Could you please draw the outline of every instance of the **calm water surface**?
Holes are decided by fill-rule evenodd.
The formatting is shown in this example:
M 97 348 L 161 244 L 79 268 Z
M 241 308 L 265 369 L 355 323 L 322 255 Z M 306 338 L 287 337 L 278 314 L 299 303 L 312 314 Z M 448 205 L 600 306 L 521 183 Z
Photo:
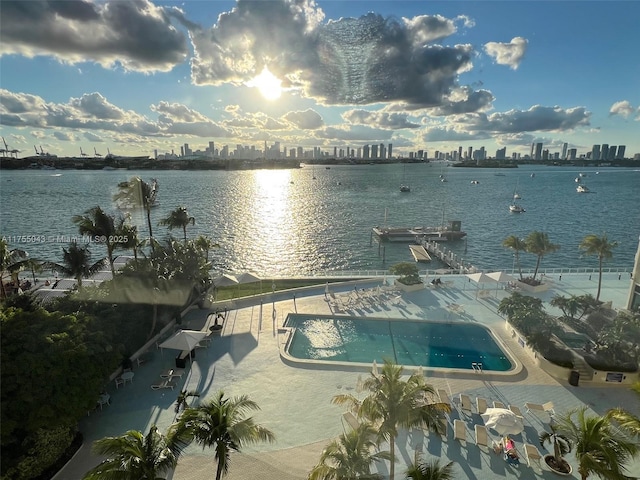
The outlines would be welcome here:
M 160 183 L 159 206 L 152 212 L 154 224 L 178 206 L 185 205 L 197 223 L 188 228 L 188 236 L 207 235 L 222 246 L 212 254 L 218 270 L 241 272 L 250 270 L 262 275 L 303 275 L 335 270 L 364 270 L 385 269 L 399 261 L 413 261 L 406 244 L 386 244 L 382 250 L 371 237 L 371 227 L 386 223 L 391 226 L 439 225 L 444 220 L 460 219 L 468 239 L 447 245 L 467 262 L 483 269 L 512 268 L 513 254 L 501 246 L 502 240 L 512 234 L 524 237 L 533 230 L 545 231 L 562 249 L 544 258 L 541 267 L 597 267 L 597 259 L 582 256 L 577 246 L 585 235 L 606 233 L 610 239 L 620 242 L 607 266 L 631 268 L 640 233 L 640 170 L 600 167 L 598 175 L 594 168 L 558 167 L 523 167 L 508 170 L 445 168 L 436 163 L 429 164 L 310 167 L 293 170 L 213 171 L 1 171 L 0 176 L 0 235 L 10 238 L 17 235 L 65 236 L 78 234 L 70 218 L 94 206 L 116 212 L 111 199 L 119 183 L 136 174 L 147 180 L 156 177 Z M 63 243 L 51 241 L 37 244 L 18 244 L 12 241 L 11 246 L 25 249 L 34 257 L 60 260 Z M 509 214 L 508 207 L 516 185 L 527 213 Z M 574 180 L 580 171 L 586 173 L 585 181 L 593 194 L 577 194 Z M 148 235 L 144 217 L 139 213 L 133 216 L 142 236 Z M 522 266 L 535 266 L 535 256 L 523 255 Z M 398 192 L 403 179 L 412 185 L 410 194 Z M 164 227 L 154 227 L 155 238 L 165 237 L 169 231 Z M 104 255 L 103 246 L 93 245 L 94 254 Z M 449 179 L 445 184 L 438 179 L 442 173 Z M 180 239 L 182 233 L 174 230 L 173 235 Z

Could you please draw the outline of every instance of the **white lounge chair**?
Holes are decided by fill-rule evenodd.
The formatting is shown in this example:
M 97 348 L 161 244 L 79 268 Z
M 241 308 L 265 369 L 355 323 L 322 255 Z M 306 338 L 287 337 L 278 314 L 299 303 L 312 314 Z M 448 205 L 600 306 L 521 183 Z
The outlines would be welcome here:
M 469 415 L 473 414 L 472 413 L 472 406 L 471 401 L 469 396 L 465 394 L 461 394 L 459 395 L 461 410 Z
M 173 390 L 176 386 L 175 382 L 169 379 L 165 380 L 160 381 L 160 383 L 152 384 L 151 387 L 153 390 L 164 389 L 169 389 Z
M 476 397 L 476 407 L 479 415 L 485 413 L 488 407 L 487 400 L 484 398 L 480 397 Z
M 527 460 L 527 464 L 531 467 L 531 462 L 532 460 L 537 463 L 540 468 L 541 466 L 540 461 L 542 457 L 537 447 L 531 444 L 525 443 L 524 445 L 525 455 Z
M 446 391 L 442 389 L 438 389 L 437 393 L 440 399 L 440 402 L 447 405 L 451 408 L 451 402 L 449 397 Z
M 454 438 L 459 441 L 466 442 L 466 427 L 464 422 L 458 419 L 454 419 Z
M 485 425 L 474 424 L 475 436 L 475 442 L 477 446 L 482 447 L 488 447 L 488 434 Z
M 527 412 L 535 415 L 542 420 L 550 421 L 551 418 L 555 415 L 554 406 L 552 402 L 547 402 L 543 404 L 539 404 L 528 402 L 526 402 L 525 405 Z
M 517 406 L 513 405 L 509 405 L 509 410 L 511 410 L 514 414 L 518 416 L 523 417 L 521 410 Z

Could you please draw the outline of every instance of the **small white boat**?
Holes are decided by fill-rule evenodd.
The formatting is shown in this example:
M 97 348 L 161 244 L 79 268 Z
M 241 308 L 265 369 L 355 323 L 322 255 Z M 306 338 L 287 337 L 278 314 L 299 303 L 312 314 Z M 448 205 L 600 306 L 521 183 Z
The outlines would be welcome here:
M 581 184 L 577 186 L 576 191 L 579 193 L 588 193 L 591 191 L 585 185 Z
M 524 213 L 525 211 L 525 209 L 521 206 L 514 203 L 509 206 L 509 211 L 512 213 Z
M 531 178 L 533 178 L 535 177 L 535 173 L 531 173 L 530 177 L 531 175 Z
M 513 198 L 514 200 L 519 199 L 521 199 L 521 197 L 518 193 L 514 193 Z
M 402 192 L 406 193 L 411 191 L 410 186 L 402 184 L 401 186 L 400 184 L 400 192 Z
M 477 184 L 481 183 L 477 180 L 471 180 L 471 182 L 469 183 L 473 184 Z

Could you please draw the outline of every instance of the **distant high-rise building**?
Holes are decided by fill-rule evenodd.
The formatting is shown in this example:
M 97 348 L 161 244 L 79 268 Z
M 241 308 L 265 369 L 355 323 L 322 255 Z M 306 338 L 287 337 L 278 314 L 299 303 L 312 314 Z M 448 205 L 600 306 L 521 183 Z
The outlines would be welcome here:
M 363 159 L 369 159 L 370 157 L 370 146 L 368 145 L 364 145 L 363 148 Z
M 463 150 L 463 148 L 464 147 L 460 146 L 458 148 L 458 160 L 462 160 Z
M 624 159 L 625 157 L 626 146 L 624 145 L 619 145 L 618 148 L 617 152 L 616 159 Z
M 549 160 L 549 151 L 548 149 L 544 149 L 542 153 L 542 160 Z
M 393 147 L 392 143 L 389 143 L 388 145 L 388 149 L 387 154 L 389 159 L 393 158 L 392 157 L 392 153 Z
M 501 160 L 507 159 L 506 158 L 506 147 L 501 148 L 503 149 L 498 149 L 496 152 L 496 159 Z
M 606 160 L 608 160 L 610 161 L 615 159 L 616 157 L 617 150 L 617 146 L 611 146 L 610 145 L 609 150 Z
M 562 161 L 567 159 L 567 153 L 568 143 L 563 143 L 562 151 L 561 156 Z
M 467 150 L 467 154 L 466 159 L 471 160 L 473 157 L 473 147 L 469 146 Z
M 385 159 L 387 155 L 385 145 L 381 143 L 379 146 L 379 156 L 381 159 Z
M 607 160 L 608 156 L 609 149 L 609 145 L 607 144 L 602 144 L 601 147 L 601 152 L 599 157 L 598 160 Z
M 591 159 L 594 160 L 599 160 L 600 158 L 601 151 L 600 150 L 600 145 L 593 145 L 592 148 L 591 155 Z
M 532 159 L 534 158 L 535 146 L 536 145 L 535 142 L 532 142 L 530 152 L 530 158 Z
M 575 148 L 570 148 L 568 152 L 568 159 L 571 160 L 576 160 L 577 158 L 577 149 Z
M 543 143 L 540 142 L 535 144 L 535 148 L 534 159 L 535 160 L 539 161 L 542 160 L 542 157 Z
M 379 158 L 378 155 L 378 145 L 374 145 L 376 144 L 372 145 L 371 146 L 371 157 L 372 159 L 376 159 Z

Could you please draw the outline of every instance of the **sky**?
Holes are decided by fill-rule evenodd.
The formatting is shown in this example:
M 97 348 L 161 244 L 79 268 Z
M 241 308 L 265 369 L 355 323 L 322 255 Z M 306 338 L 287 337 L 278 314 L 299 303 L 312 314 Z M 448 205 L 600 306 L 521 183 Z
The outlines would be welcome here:
M 193 150 L 204 149 L 212 140 L 217 148 L 241 144 L 262 149 L 265 142 L 292 148 L 357 148 L 368 144 L 393 143 L 394 153 L 450 151 L 484 146 L 490 157 L 502 146 L 510 153 L 529 154 L 532 142 L 542 142 L 551 152 L 560 151 L 564 143 L 585 155 L 594 144 L 626 145 L 626 157 L 640 153 L 640 58 L 637 34 L 640 2 L 632 1 L 321 1 L 302 0 L 153 2 L 148 0 L 2 0 L 0 4 L 0 130 L 9 150 L 20 150 L 19 157 L 34 154 L 34 147 L 59 156 L 90 154 L 148 155 L 176 151 L 186 142 Z

